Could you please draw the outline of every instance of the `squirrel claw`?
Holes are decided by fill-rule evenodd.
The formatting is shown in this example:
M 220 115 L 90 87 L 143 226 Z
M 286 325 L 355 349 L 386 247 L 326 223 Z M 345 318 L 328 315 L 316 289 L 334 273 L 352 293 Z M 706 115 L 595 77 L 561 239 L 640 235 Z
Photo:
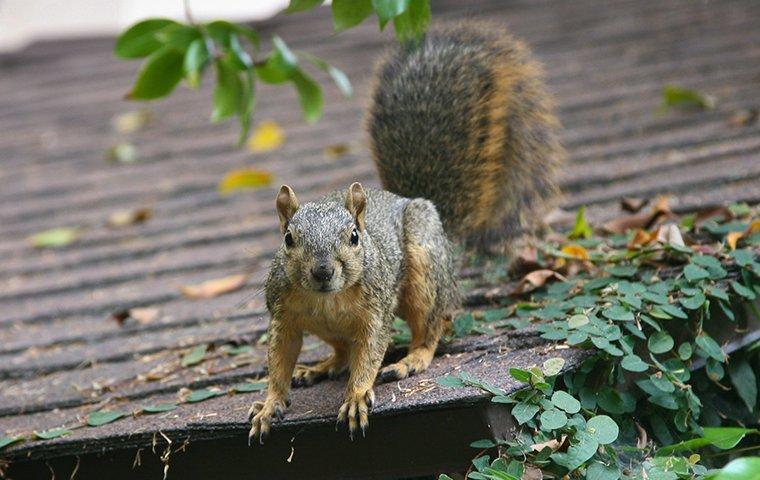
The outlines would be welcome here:
M 265 440 L 268 436 L 270 429 L 271 422 L 273 417 L 278 420 L 282 420 L 285 414 L 286 404 L 284 400 L 268 400 L 264 402 L 254 402 L 250 409 L 248 414 L 252 425 L 248 437 L 248 445 L 250 446 L 257 436 L 259 443 L 263 445 Z
M 350 396 L 340 408 L 336 425 L 336 431 L 341 425 L 348 424 L 349 438 L 353 441 L 354 437 L 361 431 L 362 437 L 366 437 L 366 431 L 369 425 L 368 416 L 370 410 L 374 402 L 374 393 L 372 389 L 368 389 L 364 394 L 354 395 Z

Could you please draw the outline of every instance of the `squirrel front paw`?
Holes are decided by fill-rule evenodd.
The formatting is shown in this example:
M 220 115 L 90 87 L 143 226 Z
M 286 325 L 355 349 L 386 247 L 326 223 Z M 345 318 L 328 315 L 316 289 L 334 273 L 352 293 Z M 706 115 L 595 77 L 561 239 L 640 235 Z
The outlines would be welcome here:
M 360 428 L 363 438 L 369 425 L 368 418 L 369 412 L 373 405 L 375 400 L 374 391 L 370 388 L 364 392 L 348 393 L 346 400 L 340 408 L 337 420 L 336 429 L 341 425 L 348 424 L 349 436 L 352 441 Z
M 253 403 L 248 413 L 248 417 L 252 424 L 248 438 L 248 443 L 250 447 L 252 441 L 258 437 L 259 443 L 263 445 L 265 439 L 269 433 L 271 422 L 273 416 L 280 420 L 284 417 L 287 406 L 285 400 L 267 398 L 264 402 L 257 401 Z

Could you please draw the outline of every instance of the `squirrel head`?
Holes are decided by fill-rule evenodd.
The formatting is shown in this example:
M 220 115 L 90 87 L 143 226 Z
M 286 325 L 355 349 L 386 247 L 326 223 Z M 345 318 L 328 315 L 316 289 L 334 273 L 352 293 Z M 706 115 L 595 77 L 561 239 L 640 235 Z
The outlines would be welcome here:
M 285 271 L 291 282 L 307 290 L 324 294 L 336 293 L 353 285 L 362 277 L 363 270 L 366 196 L 361 184 L 353 183 L 348 190 L 343 204 L 336 202 L 307 203 L 300 206 L 294 191 L 287 185 L 282 186 L 277 196 L 276 203 L 283 240 L 281 250 L 283 254 Z

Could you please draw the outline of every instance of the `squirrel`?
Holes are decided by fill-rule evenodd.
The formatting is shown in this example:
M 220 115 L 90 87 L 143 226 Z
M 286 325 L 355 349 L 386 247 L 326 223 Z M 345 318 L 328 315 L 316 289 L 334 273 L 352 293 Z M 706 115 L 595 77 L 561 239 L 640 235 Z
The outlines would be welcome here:
M 251 406 L 249 442 L 257 437 L 263 443 L 274 417 L 283 418 L 291 386 L 306 386 L 326 377 L 334 378 L 348 371 L 348 381 L 344 401 L 338 412 L 338 424 L 347 424 L 350 438 L 367 430 L 375 380 L 400 380 L 428 368 L 439 340 L 460 304 L 454 254 L 448 237 L 484 252 L 503 251 L 512 239 L 535 228 L 540 211 L 556 193 L 554 174 L 564 155 L 556 134 L 558 125 L 542 80 L 542 72 L 524 44 L 491 24 L 468 23 L 432 28 L 418 44 L 401 45 L 379 62 L 367 119 L 371 148 L 384 190 L 365 189 L 357 182 L 346 191 L 333 192 L 314 202 L 301 205 L 292 189 L 283 184 L 275 200 L 283 241 L 274 258 L 265 285 L 266 304 L 270 314 L 268 360 L 269 384 L 266 399 Z M 381 369 L 395 314 L 407 321 L 412 337 L 406 357 Z M 335 350 L 330 357 L 312 366 L 296 365 L 304 332 L 314 333 Z

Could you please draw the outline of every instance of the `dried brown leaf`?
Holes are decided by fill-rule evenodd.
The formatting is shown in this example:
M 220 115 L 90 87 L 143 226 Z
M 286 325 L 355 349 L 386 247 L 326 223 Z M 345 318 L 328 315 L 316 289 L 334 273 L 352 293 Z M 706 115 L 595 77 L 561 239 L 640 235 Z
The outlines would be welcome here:
M 546 269 L 534 271 L 524 276 L 518 283 L 513 293 L 516 294 L 520 294 L 529 292 L 546 284 L 551 280 L 567 281 L 565 277 L 555 271 Z
M 350 150 L 350 146 L 346 143 L 339 143 L 326 146 L 323 152 L 326 156 L 334 158 L 338 158 L 343 156 L 347 154 Z
M 667 197 L 659 196 L 655 201 L 649 211 L 645 212 L 640 212 L 636 214 L 619 217 L 605 223 L 602 227 L 606 232 L 616 234 L 622 234 L 632 229 L 648 229 L 664 219 L 670 218 L 674 218 L 675 216 L 670 209 Z
M 757 122 L 758 118 L 760 112 L 756 109 L 742 109 L 736 111 L 728 120 L 729 125 L 733 127 L 742 127 L 751 125 Z
M 153 216 L 153 210 L 149 208 L 139 208 L 132 210 L 122 210 L 112 213 L 108 218 L 107 225 L 112 228 L 121 228 L 145 222 Z
M 514 275 L 518 275 L 533 271 L 540 268 L 540 264 L 538 261 L 538 253 L 536 248 L 532 247 L 524 247 L 519 253 L 511 262 L 509 268 L 509 272 Z
M 729 208 L 723 205 L 712 205 L 702 208 L 696 212 L 694 220 L 694 225 L 699 226 L 711 219 L 717 219 L 721 221 L 727 221 L 733 219 L 734 215 Z
M 160 311 L 158 308 L 133 308 L 129 310 L 129 316 L 134 319 L 140 324 L 147 324 L 152 322 L 158 318 Z
M 643 199 L 631 197 L 625 197 L 620 200 L 620 205 L 623 210 L 632 213 L 636 213 L 640 211 L 650 201 L 647 199 Z
M 188 298 L 195 299 L 209 299 L 238 290 L 244 287 L 248 279 L 248 274 L 238 274 L 216 279 L 209 280 L 197 285 L 187 285 L 180 288 L 182 293 Z
M 677 225 L 670 223 L 672 224 L 661 225 L 656 231 L 655 237 L 657 241 L 664 244 L 668 244 L 682 246 L 686 246 L 684 242 L 680 231 Z

